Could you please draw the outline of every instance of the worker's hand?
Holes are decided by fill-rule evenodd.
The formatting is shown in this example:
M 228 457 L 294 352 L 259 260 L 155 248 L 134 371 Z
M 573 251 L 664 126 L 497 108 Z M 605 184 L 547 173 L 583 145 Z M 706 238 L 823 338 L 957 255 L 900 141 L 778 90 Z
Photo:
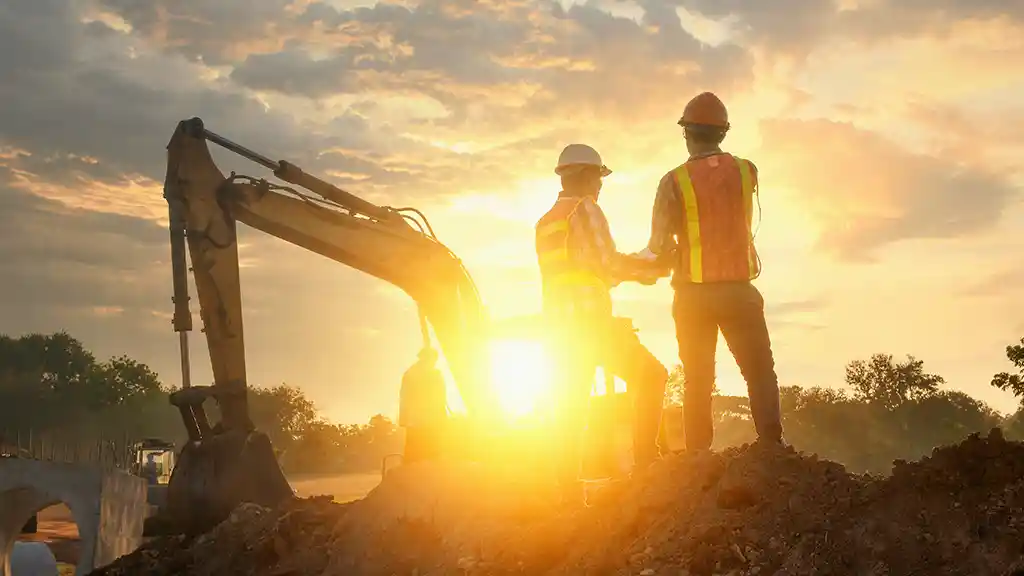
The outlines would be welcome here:
M 658 256 L 653 253 L 648 247 L 644 249 L 630 254 L 628 256 L 634 259 L 646 262 L 652 262 L 657 260 Z

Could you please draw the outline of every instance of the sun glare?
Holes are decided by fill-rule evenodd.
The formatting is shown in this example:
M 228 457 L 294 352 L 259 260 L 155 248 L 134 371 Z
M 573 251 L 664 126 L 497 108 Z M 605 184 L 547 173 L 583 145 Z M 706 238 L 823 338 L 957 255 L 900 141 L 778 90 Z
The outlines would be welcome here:
M 512 416 L 522 416 L 533 413 L 541 402 L 547 400 L 550 394 L 550 360 L 542 343 L 534 340 L 499 340 L 491 344 L 492 381 L 496 388 L 503 409 Z

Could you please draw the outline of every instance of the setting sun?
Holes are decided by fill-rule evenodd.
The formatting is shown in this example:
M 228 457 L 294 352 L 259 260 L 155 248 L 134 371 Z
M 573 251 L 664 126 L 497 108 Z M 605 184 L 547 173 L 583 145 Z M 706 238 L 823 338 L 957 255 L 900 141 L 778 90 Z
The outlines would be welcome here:
M 491 344 L 491 376 L 503 408 L 509 415 L 522 416 L 534 412 L 539 403 L 550 397 L 550 361 L 542 343 L 535 340 L 521 339 L 523 340 L 498 340 Z

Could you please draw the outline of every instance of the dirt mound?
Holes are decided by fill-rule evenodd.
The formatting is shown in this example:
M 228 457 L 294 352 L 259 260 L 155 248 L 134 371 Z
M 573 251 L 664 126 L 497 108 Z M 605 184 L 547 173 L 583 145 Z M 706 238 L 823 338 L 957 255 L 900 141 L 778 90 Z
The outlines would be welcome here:
M 93 574 L 111 576 L 135 574 L 170 575 L 440 575 L 444 574 L 653 575 L 769 574 L 868 575 L 930 574 L 1011 576 L 1024 573 L 1024 443 L 1006 442 L 996 429 L 986 438 L 974 435 L 958 445 L 941 448 L 918 463 L 897 462 L 892 476 L 884 479 L 847 473 L 843 466 L 789 450 L 749 446 L 712 454 L 671 458 L 657 464 L 641 476 L 593 494 L 592 507 L 574 512 L 556 512 L 541 491 L 471 467 L 402 467 L 363 500 L 339 506 L 324 499 L 297 499 L 275 511 L 244 505 L 214 531 L 191 542 L 174 538 L 155 541 Z

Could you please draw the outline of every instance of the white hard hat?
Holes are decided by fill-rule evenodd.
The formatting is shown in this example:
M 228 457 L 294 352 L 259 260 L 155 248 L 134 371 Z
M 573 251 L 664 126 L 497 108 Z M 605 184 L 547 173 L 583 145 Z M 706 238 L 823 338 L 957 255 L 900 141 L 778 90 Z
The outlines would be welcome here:
M 602 178 L 609 175 L 613 172 L 604 165 L 600 155 L 595 149 L 590 146 L 583 144 L 570 144 L 564 148 L 559 157 L 558 164 L 555 169 L 556 175 L 565 175 L 571 173 L 573 168 L 577 168 L 581 166 L 595 166 L 600 168 Z

